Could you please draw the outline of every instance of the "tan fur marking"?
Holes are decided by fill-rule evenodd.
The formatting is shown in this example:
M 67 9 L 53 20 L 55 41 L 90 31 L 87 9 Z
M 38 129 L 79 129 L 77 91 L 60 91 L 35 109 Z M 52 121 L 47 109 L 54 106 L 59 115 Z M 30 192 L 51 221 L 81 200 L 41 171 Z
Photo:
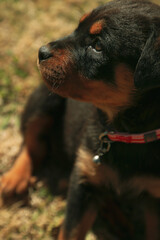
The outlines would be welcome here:
M 124 109 L 132 103 L 132 96 L 135 90 L 134 86 L 133 73 L 129 70 L 125 64 L 120 64 L 115 67 L 115 85 L 111 83 L 106 81 L 107 82 L 93 80 L 89 81 L 82 75 L 77 73 L 77 72 L 72 65 L 73 63 L 69 61 L 68 57 L 65 58 L 63 55 L 70 54 L 66 52 L 66 54 L 62 54 L 63 56 L 56 55 L 55 57 L 48 60 L 41 64 L 41 72 L 44 78 L 47 85 L 51 90 L 60 95 L 66 98 L 72 98 L 76 100 L 82 101 L 89 102 L 93 104 L 100 109 L 108 114 L 109 121 L 112 121 L 118 112 L 122 109 Z M 54 66 L 58 68 L 53 75 L 53 70 L 50 70 L 51 66 Z M 58 84 L 58 87 L 53 87 L 54 83 Z M 61 63 L 61 67 L 59 70 L 59 63 Z M 56 77 L 60 75 L 60 79 Z M 46 68 L 43 64 L 48 66 Z M 67 73 L 65 72 L 67 68 Z
M 147 191 L 149 193 L 153 196 L 157 198 L 160 198 L 160 178 L 148 177 L 137 177 L 133 178 L 130 182 L 130 186 L 134 187 L 135 189 L 139 191 L 139 193 L 143 191 Z
M 84 240 L 87 233 L 92 226 L 95 220 L 97 214 L 95 210 L 95 206 L 94 208 L 93 206 L 88 209 L 87 210 L 84 214 L 84 215 L 78 225 L 70 232 L 68 237 L 66 237 L 66 235 L 64 227 L 62 225 L 58 238 L 58 240 L 68 240 L 66 239 L 75 240 Z
M 77 160 L 76 165 L 80 171 L 80 173 L 82 176 L 82 182 L 84 181 L 88 181 L 93 184 L 96 185 L 104 185 L 108 186 L 109 184 L 113 184 L 115 188 L 119 191 L 118 188 L 118 176 L 116 172 L 112 169 L 106 165 L 99 165 L 95 164 L 92 160 L 93 159 L 93 155 L 81 147 L 78 151 L 77 156 Z
M 48 134 L 51 127 L 52 127 L 53 119 L 50 117 L 35 117 L 35 118 L 29 120 L 27 127 L 26 125 L 25 138 L 25 145 L 21 153 L 10 170 L 3 175 L 0 181 L 0 193 L 3 195 L 13 195 L 14 193 L 21 194 L 26 191 L 27 191 L 28 186 L 35 182 L 35 178 L 33 176 L 32 178 L 32 173 L 33 169 L 41 163 L 45 156 L 46 155 L 47 147 L 46 141 L 41 139 L 41 141 L 39 138 L 41 134 Z
M 99 108 L 108 114 L 109 120 L 111 121 L 119 111 L 121 109 L 125 108 L 131 104 L 132 100 L 132 95 L 135 91 L 133 77 L 133 73 L 123 64 L 119 64 L 115 69 L 115 79 L 116 85 L 114 85 L 110 83 L 105 83 L 102 81 L 87 81 L 86 79 L 82 79 L 80 83 L 75 82 L 77 81 L 72 82 L 72 97 L 75 88 L 76 92 L 75 94 L 74 92 L 74 96 L 76 96 L 76 99 L 79 100 L 88 102 L 92 102 L 95 106 Z M 79 86 L 78 90 L 79 90 L 77 93 L 77 84 Z
M 87 233 L 92 226 L 95 220 L 97 214 L 94 207 L 90 208 L 91 209 L 88 209 L 85 213 L 78 226 L 77 229 L 76 237 L 72 238 L 75 240 L 84 240 Z
M 85 14 L 81 17 L 79 22 L 82 23 L 90 14 L 91 13 L 87 13 Z
M 80 173 L 82 176 L 82 181 L 88 181 L 93 184 L 96 185 L 106 185 L 106 186 L 111 183 L 112 183 L 118 194 L 120 191 L 120 184 L 122 188 L 126 186 L 121 185 L 118 178 L 118 174 L 112 169 L 106 165 L 98 165 L 96 164 L 92 161 L 93 155 L 81 147 L 78 151 L 76 165 L 80 171 Z M 156 198 L 160 198 L 160 178 L 144 177 L 133 177 L 127 184 L 131 189 L 135 189 L 137 191 L 137 195 L 144 191 L 146 191 Z
M 90 30 L 90 34 L 100 34 L 103 28 L 104 22 L 105 21 L 101 20 L 96 22 L 91 26 Z
M 32 165 L 32 160 L 27 151 L 26 147 L 24 147 L 21 153 L 10 170 L 3 175 L 0 182 L 0 194 L 2 194 L 2 196 L 12 196 L 13 194 L 14 193 L 21 194 L 25 192 L 32 181 L 31 175 L 33 166 Z
M 103 92 L 106 93 L 106 99 L 104 102 L 100 103 L 95 103 L 95 105 L 101 109 L 105 112 L 106 112 L 109 118 L 109 121 L 112 121 L 115 116 L 119 111 L 121 109 L 125 108 L 131 104 L 132 102 L 132 97 L 135 91 L 133 79 L 133 74 L 124 64 L 120 64 L 116 67 L 115 72 L 115 78 L 116 86 L 107 85 L 103 88 L 101 97 L 102 95 L 103 97 Z
M 44 80 L 44 81 L 49 89 L 55 92 L 56 92 L 57 88 L 59 89 L 59 87 L 66 78 L 68 79 L 68 77 L 66 74 L 71 65 L 72 64 L 70 60 L 71 58 L 71 53 L 69 50 L 63 49 L 59 49 L 55 50 L 52 50 L 51 53 L 52 53 L 54 57 L 49 58 L 47 61 L 42 61 L 38 66 Z M 71 74 L 69 73 L 68 73 L 69 75 Z

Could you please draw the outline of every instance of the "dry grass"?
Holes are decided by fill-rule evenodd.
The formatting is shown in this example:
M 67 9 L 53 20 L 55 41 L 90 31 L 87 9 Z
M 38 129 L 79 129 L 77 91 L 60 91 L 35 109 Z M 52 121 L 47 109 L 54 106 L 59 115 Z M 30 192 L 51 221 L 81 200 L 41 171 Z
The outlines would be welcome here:
M 28 96 L 41 80 L 39 73 L 36 66 L 37 53 L 40 46 L 48 42 L 68 34 L 74 30 L 80 17 L 86 12 L 106 1 L 90 0 L 87 1 L 83 0 L 37 0 L 33 1 L 29 0 L 0 0 L 0 7 L 1 11 L 0 18 L 0 72 L 0 172 L 1 174 L 10 168 L 17 153 L 18 153 L 20 144 L 22 140 L 19 131 L 19 118 Z M 39 182 L 34 189 L 30 189 L 30 195 L 29 204 L 22 208 L 20 202 L 9 207 L 0 207 L 0 240 L 13 240 L 24 239 L 29 240 L 34 239 L 38 240 L 43 239 L 47 240 L 52 239 L 53 230 L 61 223 L 64 215 L 65 207 L 65 200 L 61 197 L 52 196 L 43 182 Z M 90 234 L 89 239 L 95 239 Z

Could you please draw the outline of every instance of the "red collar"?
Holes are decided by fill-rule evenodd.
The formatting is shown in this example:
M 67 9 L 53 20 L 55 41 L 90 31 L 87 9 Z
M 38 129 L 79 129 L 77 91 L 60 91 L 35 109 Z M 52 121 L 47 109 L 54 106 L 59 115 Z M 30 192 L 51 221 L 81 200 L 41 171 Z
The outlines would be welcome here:
M 103 163 L 103 157 L 105 153 L 109 152 L 111 147 L 111 143 L 116 142 L 129 143 L 142 144 L 151 142 L 155 141 L 160 140 L 160 129 L 156 129 L 156 130 L 146 132 L 138 134 L 132 134 L 117 132 L 116 133 L 112 131 L 107 131 L 103 133 L 99 136 L 99 138 L 101 142 L 100 148 L 98 149 L 98 153 L 93 158 L 93 162 L 99 165 L 99 164 Z
M 151 142 L 155 141 L 160 140 L 160 129 L 156 129 L 156 130 L 146 132 L 138 134 L 132 134 L 117 132 L 109 132 L 107 131 L 101 134 L 99 138 L 100 138 L 100 140 L 107 142 L 116 142 L 131 143 L 142 144 Z

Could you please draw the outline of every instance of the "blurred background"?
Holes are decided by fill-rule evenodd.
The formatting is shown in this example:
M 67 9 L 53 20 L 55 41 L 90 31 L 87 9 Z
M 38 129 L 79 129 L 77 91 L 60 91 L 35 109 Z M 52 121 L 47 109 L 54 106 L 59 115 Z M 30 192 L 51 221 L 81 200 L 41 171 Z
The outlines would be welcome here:
M 41 78 L 36 65 L 38 50 L 40 46 L 64 36 L 72 32 L 77 25 L 80 17 L 85 13 L 92 10 L 95 7 L 108 1 L 106 0 L 29 0 L 0 0 L 0 175 L 10 168 L 19 150 L 19 147 L 22 140 L 19 132 L 20 116 L 28 96 L 40 82 Z M 0 207 L 0 240 L 22 240 L 41 239 L 49 240 L 56 229 L 62 221 L 65 207 L 65 200 L 60 197 L 52 196 L 43 182 L 39 182 L 34 189 L 30 189 L 30 204 L 22 208 L 18 202 L 9 207 Z M 89 234 L 87 238 L 89 240 L 95 239 L 93 235 Z M 160 3 L 160 0 L 155 0 L 154 2 Z
M 102 0 L 28 0 L 0 0 L 0 175 L 10 168 L 18 152 L 22 140 L 19 131 L 20 117 L 21 113 L 29 95 L 33 90 L 42 80 L 37 68 L 37 56 L 38 50 L 42 45 L 71 33 L 77 25 L 80 18 L 83 14 L 91 10 L 95 7 L 108 1 Z M 34 189 L 30 189 L 30 197 L 29 204 L 22 208 L 20 203 L 16 203 L 8 207 L 0 207 L 0 239 L 11 240 L 38 240 L 42 239 L 49 240 L 56 230 L 57 226 L 62 222 L 65 208 L 65 201 L 62 197 L 52 196 L 44 182 L 38 182 Z M 93 235 L 89 235 L 87 239 L 94 239 Z

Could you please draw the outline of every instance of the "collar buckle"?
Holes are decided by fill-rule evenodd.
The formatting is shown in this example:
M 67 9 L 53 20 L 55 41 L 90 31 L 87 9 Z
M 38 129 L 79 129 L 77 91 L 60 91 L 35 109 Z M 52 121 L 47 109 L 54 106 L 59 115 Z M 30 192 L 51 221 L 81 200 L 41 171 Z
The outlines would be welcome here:
M 100 165 L 101 164 L 103 160 L 103 156 L 108 152 L 110 151 L 112 141 L 108 138 L 108 132 L 106 132 L 102 133 L 99 137 L 100 143 L 100 148 L 98 150 L 97 156 L 96 154 L 93 158 L 93 162 L 97 164 L 98 165 Z
M 111 147 L 111 142 L 113 142 L 105 138 L 104 138 L 100 140 L 102 141 L 101 142 L 99 152 L 102 152 L 104 154 L 108 152 L 109 152 L 109 151 Z

